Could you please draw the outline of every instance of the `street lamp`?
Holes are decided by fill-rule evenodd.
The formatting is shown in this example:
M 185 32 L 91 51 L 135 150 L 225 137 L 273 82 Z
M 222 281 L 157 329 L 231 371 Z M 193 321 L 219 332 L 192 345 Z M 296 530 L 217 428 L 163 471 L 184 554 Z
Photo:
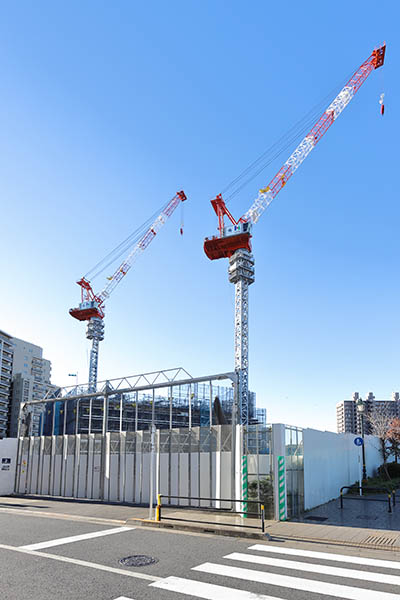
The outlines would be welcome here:
M 80 399 L 77 399 L 75 407 L 76 405 L 75 412 L 76 410 L 75 425 L 75 434 L 78 434 L 79 428 L 79 417 Z M 75 379 L 75 394 L 78 395 L 78 372 L 74 373 L 70 373 L 69 372 L 68 377 L 74 377 Z
M 365 456 L 364 430 L 364 422 L 365 404 L 360 396 L 356 403 L 357 410 L 361 420 L 361 436 L 363 440 L 362 449 L 362 479 L 365 480 L 367 479 L 366 467 Z

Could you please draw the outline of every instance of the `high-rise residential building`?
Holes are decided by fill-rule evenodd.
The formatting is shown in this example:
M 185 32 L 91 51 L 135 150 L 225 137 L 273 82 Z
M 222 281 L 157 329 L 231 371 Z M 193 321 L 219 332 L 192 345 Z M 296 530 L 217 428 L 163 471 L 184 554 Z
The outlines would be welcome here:
M 24 402 L 42 399 L 51 385 L 50 381 L 51 371 L 51 362 L 43 358 L 43 349 L 35 344 L 16 338 L 12 338 L 13 356 L 13 365 L 12 369 L 13 381 L 11 400 L 11 405 L 9 415 L 8 436 L 15 437 L 18 432 L 18 420 L 21 401 Z M 30 434 L 35 436 L 39 434 L 42 407 L 33 407 L 30 422 Z
M 0 378 L 0 438 L 5 437 L 7 432 L 8 417 L 10 401 L 12 375 L 13 355 L 12 337 L 8 334 L 0 330 L 0 367 L 1 371 Z
M 396 418 L 400 418 L 400 396 L 398 392 L 392 392 L 392 400 L 377 400 L 372 392 L 369 392 L 363 399 L 365 407 L 364 416 L 364 434 L 372 434 L 373 428 L 371 421 L 374 415 L 379 414 L 383 415 L 391 419 Z M 360 414 L 357 408 L 357 403 L 360 398 L 359 392 L 354 392 L 351 400 L 345 400 L 336 404 L 337 430 L 338 433 L 351 433 L 360 435 L 362 431 Z

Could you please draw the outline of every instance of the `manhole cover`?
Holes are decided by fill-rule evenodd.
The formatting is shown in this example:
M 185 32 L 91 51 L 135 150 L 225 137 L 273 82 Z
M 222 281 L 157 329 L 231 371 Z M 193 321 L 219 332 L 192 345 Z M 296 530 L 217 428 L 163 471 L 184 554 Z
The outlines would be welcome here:
M 119 560 L 119 564 L 129 567 L 135 567 L 146 566 L 158 562 L 158 559 L 150 556 L 142 555 L 133 555 Z
M 315 516 L 309 516 L 305 517 L 305 520 L 318 521 L 324 521 L 328 519 L 327 517 Z

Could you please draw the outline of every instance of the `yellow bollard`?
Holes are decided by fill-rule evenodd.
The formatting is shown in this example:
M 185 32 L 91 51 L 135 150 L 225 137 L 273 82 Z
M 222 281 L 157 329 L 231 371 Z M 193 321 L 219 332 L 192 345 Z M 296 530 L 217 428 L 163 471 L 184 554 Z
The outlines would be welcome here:
M 156 516 L 156 520 L 157 522 L 161 521 L 161 494 L 158 494 L 157 499 Z

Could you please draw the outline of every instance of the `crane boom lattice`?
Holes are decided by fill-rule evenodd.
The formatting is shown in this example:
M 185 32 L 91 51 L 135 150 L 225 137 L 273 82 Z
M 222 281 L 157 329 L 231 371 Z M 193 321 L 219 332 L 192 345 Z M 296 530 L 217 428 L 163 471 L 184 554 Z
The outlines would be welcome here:
M 373 70 L 383 65 L 385 50 L 385 45 L 380 48 L 373 51 L 371 55 L 357 70 L 321 116 L 310 131 L 300 143 L 278 172 L 267 186 L 259 191 L 257 198 L 242 218 L 245 221 L 256 223 L 265 210 L 295 172 L 325 133 L 350 102 L 358 90 Z

